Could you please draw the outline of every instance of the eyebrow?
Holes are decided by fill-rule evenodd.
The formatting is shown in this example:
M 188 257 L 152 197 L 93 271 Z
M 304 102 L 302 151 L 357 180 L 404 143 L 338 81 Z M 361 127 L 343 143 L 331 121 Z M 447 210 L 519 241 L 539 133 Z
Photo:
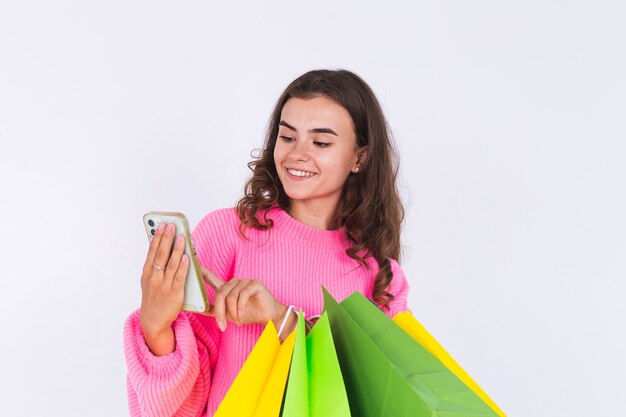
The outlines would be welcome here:
M 314 128 L 309 130 L 309 133 L 322 133 L 331 134 L 337 136 L 339 135 L 333 130 L 329 128 Z M 282 120 L 279 123 L 280 126 L 283 126 L 297 133 L 297 129 L 286 122 Z

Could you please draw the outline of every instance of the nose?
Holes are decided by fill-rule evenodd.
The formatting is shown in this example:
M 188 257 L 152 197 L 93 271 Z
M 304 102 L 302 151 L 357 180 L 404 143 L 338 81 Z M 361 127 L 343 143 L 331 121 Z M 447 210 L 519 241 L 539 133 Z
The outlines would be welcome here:
M 304 161 L 309 159 L 309 151 L 306 142 L 303 140 L 296 140 L 292 148 L 289 153 L 288 158 L 295 161 Z

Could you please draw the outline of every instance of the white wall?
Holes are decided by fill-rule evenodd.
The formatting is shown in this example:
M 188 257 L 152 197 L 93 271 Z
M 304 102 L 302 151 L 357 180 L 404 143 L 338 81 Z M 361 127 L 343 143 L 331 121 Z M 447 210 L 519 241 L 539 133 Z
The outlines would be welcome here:
M 125 372 L 121 335 L 124 318 L 140 303 L 139 275 L 147 244 L 140 215 L 152 209 L 185 211 L 194 225 L 208 211 L 235 204 L 245 180 L 250 151 L 261 144 L 266 120 L 279 93 L 293 78 L 312 68 L 348 68 L 362 75 L 376 91 L 387 113 L 402 155 L 401 185 L 407 204 L 403 265 L 412 285 L 410 305 L 414 313 L 510 416 L 624 416 L 626 331 L 624 307 L 626 262 L 626 51 L 626 3 L 618 1 L 517 1 L 420 1 L 397 6 L 361 2 L 138 2 L 4 1 L 0 6 L 0 185 L 2 238 L 0 242 L 0 415 L 103 416 L 126 415 Z

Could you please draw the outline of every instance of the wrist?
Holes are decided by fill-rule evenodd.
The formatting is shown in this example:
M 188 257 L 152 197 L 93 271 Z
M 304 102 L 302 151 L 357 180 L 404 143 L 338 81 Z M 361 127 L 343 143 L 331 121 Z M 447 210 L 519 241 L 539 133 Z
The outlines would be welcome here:
M 162 356 L 170 353 L 175 350 L 175 338 L 173 329 L 171 323 L 164 326 L 162 325 L 155 325 L 151 323 L 142 316 L 140 314 L 140 324 L 144 340 L 150 351 L 157 356 Z
M 278 329 L 278 333 L 279 339 L 281 343 L 288 337 L 297 326 L 299 314 L 296 311 L 294 306 L 288 306 L 283 316 Z
M 163 334 L 167 332 L 168 328 L 171 329 L 171 323 L 156 323 L 153 321 L 149 320 L 149 316 L 144 315 L 142 310 L 140 310 L 140 324 L 144 335 L 152 338 L 156 338 Z
M 283 304 L 279 303 L 278 307 L 274 315 L 271 319 L 277 329 L 281 324 L 289 307 Z
M 141 328 L 142 326 L 142 331 L 144 338 L 153 340 L 158 339 L 162 337 L 168 333 L 171 329 L 171 325 L 165 327 L 145 325 L 142 323 Z
M 166 355 L 174 351 L 176 346 L 175 337 L 172 327 L 170 327 L 158 332 L 146 332 L 142 328 L 144 340 L 147 346 L 152 353 L 157 356 L 161 356 Z

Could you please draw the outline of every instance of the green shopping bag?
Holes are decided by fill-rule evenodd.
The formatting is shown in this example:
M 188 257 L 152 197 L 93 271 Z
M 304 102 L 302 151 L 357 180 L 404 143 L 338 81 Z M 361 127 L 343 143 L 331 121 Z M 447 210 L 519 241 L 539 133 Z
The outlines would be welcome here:
M 298 326 L 283 408 L 282 416 L 289 417 L 350 417 L 350 410 L 342 376 L 334 346 L 333 340 L 327 314 L 325 312 L 306 336 L 304 317 L 301 311 L 298 320 Z
M 462 417 L 473 416 L 498 417 L 496 413 L 434 356 L 412 338 L 360 293 L 356 292 L 339 303 L 323 288 L 325 311 L 328 315 L 352 414 L 361 417 L 403 416 L 432 417 Z

